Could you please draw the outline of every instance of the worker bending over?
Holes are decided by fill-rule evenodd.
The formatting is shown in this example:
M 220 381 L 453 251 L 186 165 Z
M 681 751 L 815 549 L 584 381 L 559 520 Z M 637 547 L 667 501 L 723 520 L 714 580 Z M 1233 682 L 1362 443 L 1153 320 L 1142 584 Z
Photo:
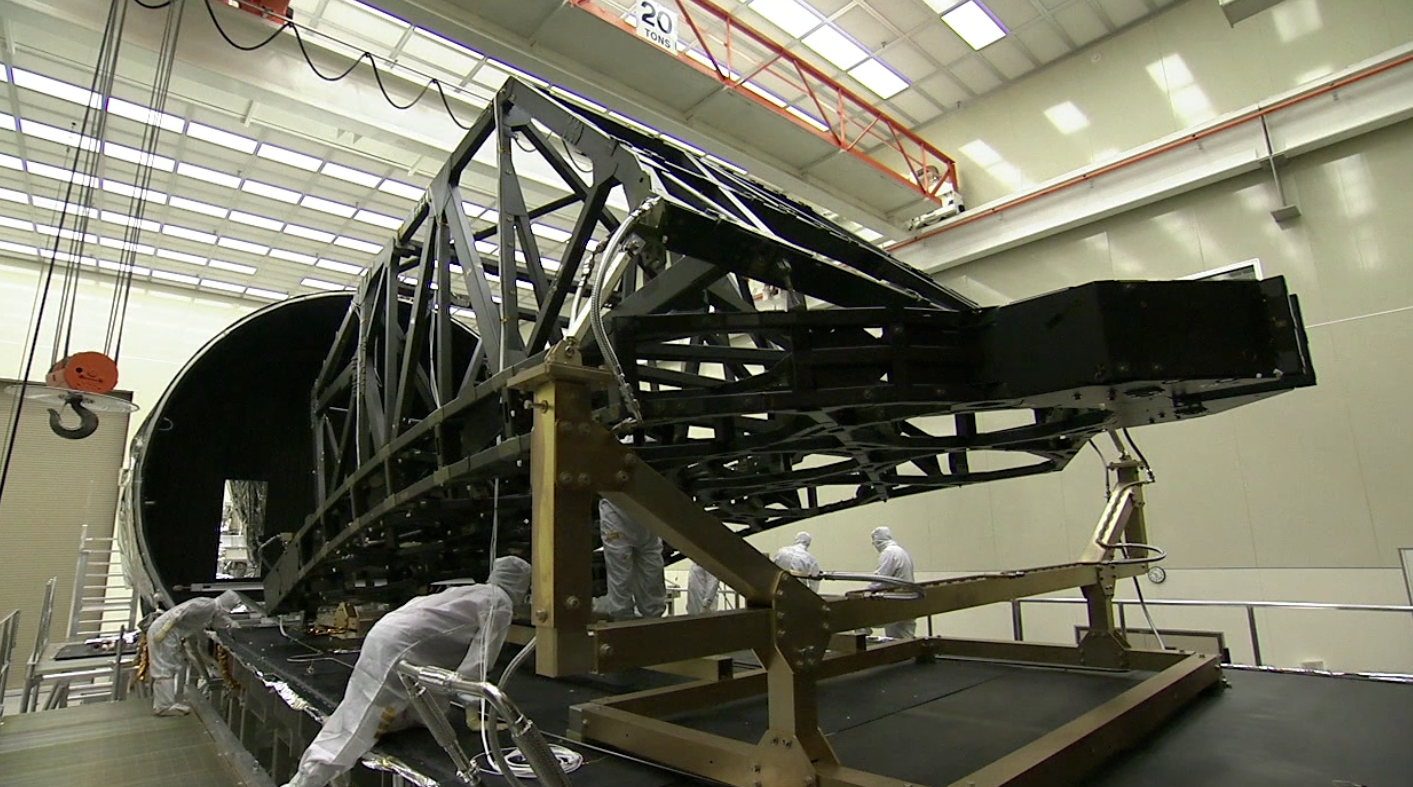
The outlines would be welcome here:
M 468 680 L 483 680 L 487 666 L 496 660 L 509 627 L 514 606 L 529 593 L 531 566 L 519 557 L 502 557 L 495 561 L 486 584 L 454 586 L 435 594 L 415 598 L 377 621 L 367 635 L 343 698 L 301 758 L 298 771 L 286 787 L 322 787 L 354 766 L 384 734 L 410 726 L 415 714 L 409 713 L 410 699 L 394 668 L 404 658 L 411 664 L 452 669 Z
M 662 540 L 607 500 L 602 498 L 599 505 L 600 526 L 607 584 L 605 611 L 612 620 L 663 617 L 667 607 L 667 597 Z
M 912 558 L 892 537 L 891 530 L 887 527 L 876 527 L 871 534 L 871 539 L 875 548 L 879 553 L 879 563 L 875 574 L 914 583 L 914 572 Z M 915 636 L 916 628 L 916 620 L 912 618 L 887 625 L 884 630 L 884 636 L 891 638 L 911 638 Z M 868 589 L 885 589 L 893 586 L 875 581 Z
M 687 596 L 687 615 L 697 615 L 716 611 L 720 580 L 700 565 L 693 563 L 688 571 Z
M 811 534 L 802 531 L 796 534 L 794 543 L 778 550 L 772 559 L 775 565 L 798 576 L 816 575 L 820 573 L 820 566 L 817 560 L 808 550 L 812 542 Z M 816 579 L 801 579 L 810 590 L 818 592 L 820 581 Z
M 153 691 L 153 713 L 163 717 L 190 714 L 191 706 L 177 701 L 178 677 L 183 662 L 182 645 L 188 638 L 209 628 L 229 629 L 232 623 L 229 613 L 240 604 L 239 596 L 233 591 L 226 591 L 216 598 L 194 598 L 177 605 L 158 616 L 147 629 L 147 642 L 149 665 Z

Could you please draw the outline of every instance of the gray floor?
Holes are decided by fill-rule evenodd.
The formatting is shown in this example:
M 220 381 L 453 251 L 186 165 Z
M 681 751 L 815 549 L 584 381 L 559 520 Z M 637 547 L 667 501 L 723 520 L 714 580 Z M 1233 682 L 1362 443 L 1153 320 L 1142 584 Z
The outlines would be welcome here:
M 194 716 L 162 718 L 152 716 L 150 700 L 137 699 L 126 702 L 95 704 L 22 715 L 7 714 L 0 726 L 0 787 L 45 787 L 52 784 L 67 787 L 237 787 L 240 783 L 219 755 L 214 741 Z

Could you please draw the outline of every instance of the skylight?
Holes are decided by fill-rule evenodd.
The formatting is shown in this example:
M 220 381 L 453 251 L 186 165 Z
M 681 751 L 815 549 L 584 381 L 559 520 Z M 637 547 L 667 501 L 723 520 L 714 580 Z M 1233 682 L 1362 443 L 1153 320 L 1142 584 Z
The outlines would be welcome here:
M 857 65 L 867 57 L 867 52 L 834 28 L 826 26 L 819 29 L 802 39 L 802 43 L 838 67 L 847 70 Z
M 890 98 L 908 87 L 908 82 L 899 76 L 879 60 L 875 59 L 869 59 L 847 72 L 867 88 L 885 100 Z
M 793 37 L 798 38 L 818 26 L 822 20 L 814 11 L 796 0 L 753 0 L 748 7 Z
M 976 51 L 1006 36 L 1007 32 L 988 10 L 977 0 L 967 0 L 961 4 L 942 14 L 940 19 L 947 25 L 970 46 Z

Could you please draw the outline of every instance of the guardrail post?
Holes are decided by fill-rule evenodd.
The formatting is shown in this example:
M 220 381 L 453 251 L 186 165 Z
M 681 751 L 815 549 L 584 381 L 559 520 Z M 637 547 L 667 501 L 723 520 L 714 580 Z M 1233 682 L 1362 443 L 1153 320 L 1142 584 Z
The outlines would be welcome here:
M 1255 613 L 1255 608 L 1251 605 L 1246 605 L 1247 620 L 1253 652 L 1255 666 L 1264 666 L 1261 653 L 1259 637 Z
M 1012 599 L 1010 602 L 1011 608 L 1013 632 L 1013 639 L 1018 642 L 1024 641 L 1023 617 L 1021 599 Z

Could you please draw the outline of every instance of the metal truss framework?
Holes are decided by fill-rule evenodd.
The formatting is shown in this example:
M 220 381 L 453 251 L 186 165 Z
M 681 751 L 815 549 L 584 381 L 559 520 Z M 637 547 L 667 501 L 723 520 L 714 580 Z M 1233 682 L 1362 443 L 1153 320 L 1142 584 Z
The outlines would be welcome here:
M 595 421 L 619 426 L 639 457 L 714 517 L 739 530 L 755 531 L 905 494 L 1062 469 L 1091 436 L 1110 429 L 1202 415 L 1313 382 L 1297 306 L 1281 282 L 1101 282 L 998 308 L 983 309 L 753 178 L 511 79 L 461 143 L 362 284 L 315 384 L 311 401 L 318 486 L 314 511 L 266 576 L 267 603 L 284 610 L 347 597 L 403 599 L 433 579 L 482 572 L 494 538 L 501 553 L 531 551 L 531 429 L 538 410 L 508 384 L 556 348 L 613 369 L 620 384 L 591 393 Z M 492 226 L 474 229 L 461 206 L 460 182 L 471 158 L 488 145 L 496 162 L 501 210 Z M 549 261 L 539 252 L 534 221 L 553 213 L 574 225 L 563 260 Z M 571 195 L 545 204 L 526 204 L 521 173 L 533 165 L 556 173 Z M 782 292 L 788 310 L 757 310 L 758 293 Z M 616 190 L 632 209 L 622 217 L 606 206 Z M 603 315 L 603 347 L 591 327 Z M 995 411 L 1016 417 L 998 427 Z

